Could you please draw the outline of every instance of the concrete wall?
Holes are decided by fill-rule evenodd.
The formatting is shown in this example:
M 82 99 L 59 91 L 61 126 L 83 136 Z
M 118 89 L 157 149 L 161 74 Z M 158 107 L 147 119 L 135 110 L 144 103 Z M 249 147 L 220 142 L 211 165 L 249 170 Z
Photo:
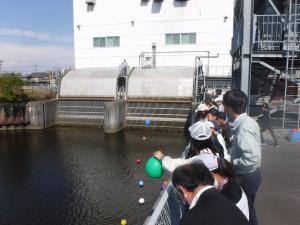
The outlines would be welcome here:
M 126 127 L 126 111 L 127 105 L 126 101 L 122 100 L 106 102 L 104 102 L 104 112 L 105 110 L 104 117 L 104 132 L 109 133 L 114 133 Z
M 46 101 L 43 101 L 29 102 L 26 107 L 26 113 L 27 118 L 30 123 L 31 124 L 25 128 L 28 129 L 42 129 L 57 125 L 56 124 L 56 118 L 57 104 L 57 100 L 50 100 Z
M 132 74 L 129 79 L 128 86 L 128 99 L 137 98 L 158 98 L 162 99 L 167 98 L 193 98 L 193 77 L 195 72 L 193 67 L 174 67 L 168 68 L 143 69 L 136 69 Z
M 70 98 L 79 97 L 102 97 L 115 98 L 116 94 L 116 85 L 118 73 L 118 68 L 112 69 L 104 69 L 82 70 L 75 70 L 71 71 L 65 75 L 62 79 L 60 83 L 59 90 L 59 97 L 67 97 L 65 98 L 72 97 Z
M 233 0 L 192 0 L 180 2 L 172 0 L 165 0 L 161 2 L 134 0 L 125 1 L 123 0 L 110 0 L 106 1 L 98 0 L 93 8 L 88 7 L 84 0 L 73 0 L 74 10 L 74 32 L 75 54 L 75 65 L 76 69 L 89 68 L 114 67 L 118 66 L 125 58 L 131 67 L 139 65 L 139 56 L 141 52 L 147 52 L 152 51 L 152 43 L 156 43 L 157 51 L 199 51 L 208 50 L 214 53 L 220 53 L 219 59 L 211 60 L 210 65 L 213 67 L 221 67 L 226 66 L 227 69 L 226 73 L 230 72 L 231 61 L 230 52 L 232 32 Z M 192 53 L 176 54 L 173 53 L 169 54 L 157 54 L 157 66 L 194 66 L 195 55 L 204 55 L 199 53 Z M 165 41 L 165 33 L 191 33 L 196 31 L 197 35 L 196 44 L 173 45 L 167 45 Z M 105 37 L 107 36 L 120 36 L 120 46 L 108 48 L 93 48 L 93 37 Z M 207 64 L 207 60 L 205 58 L 202 63 Z M 223 22 L 226 15 L 228 17 L 227 21 Z

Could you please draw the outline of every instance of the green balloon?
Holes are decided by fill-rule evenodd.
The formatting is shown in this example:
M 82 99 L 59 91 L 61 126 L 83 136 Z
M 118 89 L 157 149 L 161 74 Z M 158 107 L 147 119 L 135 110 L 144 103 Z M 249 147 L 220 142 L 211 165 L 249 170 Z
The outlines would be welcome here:
M 156 178 L 156 179 L 161 177 L 162 176 L 164 172 L 161 161 L 155 158 L 156 157 L 152 157 L 150 158 L 149 158 L 146 164 L 146 168 L 145 168 L 148 175 L 152 178 Z

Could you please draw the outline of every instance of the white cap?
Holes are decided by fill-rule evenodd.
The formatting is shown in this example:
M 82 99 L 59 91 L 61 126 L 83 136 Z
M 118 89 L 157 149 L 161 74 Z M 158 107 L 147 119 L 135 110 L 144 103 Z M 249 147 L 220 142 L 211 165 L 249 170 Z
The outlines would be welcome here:
M 202 154 L 198 155 L 193 158 L 193 163 L 200 162 L 201 162 L 210 170 L 208 171 L 212 171 L 218 169 L 218 157 L 216 155 L 207 153 Z
M 219 101 L 223 101 L 223 95 L 220 95 L 214 99 L 215 102 Z
M 209 108 L 206 104 L 202 103 L 197 107 L 196 112 L 201 111 L 208 111 L 209 109 Z
M 210 128 L 214 128 L 214 124 L 210 121 L 205 122 L 207 123 Z
M 190 136 L 196 140 L 206 140 L 210 138 L 212 133 L 210 127 L 207 122 L 200 121 L 196 123 L 189 127 Z

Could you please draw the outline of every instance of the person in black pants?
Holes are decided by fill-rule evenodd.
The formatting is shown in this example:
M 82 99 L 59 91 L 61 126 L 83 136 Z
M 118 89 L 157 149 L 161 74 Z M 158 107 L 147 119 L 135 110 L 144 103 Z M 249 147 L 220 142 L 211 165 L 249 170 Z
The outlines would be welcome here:
M 233 90 L 225 93 L 224 97 L 223 97 L 225 113 L 233 120 L 233 140 L 230 154 L 236 176 L 248 199 L 249 213 L 249 221 L 251 225 L 258 225 L 254 203 L 255 203 L 256 194 L 259 189 L 262 179 L 260 170 L 261 164 L 261 139 L 260 128 L 258 124 L 254 119 L 247 115 L 246 110 L 248 103 L 248 97 L 244 92 L 237 90 Z
M 269 131 L 273 139 L 275 148 L 276 147 L 279 147 L 279 145 L 276 137 L 274 133 L 270 117 L 270 111 L 269 106 L 267 103 L 263 103 L 262 108 L 262 115 L 263 116 L 259 117 L 259 124 L 261 128 L 261 139 L 262 145 L 265 145 L 266 143 L 262 133 L 266 131 L 267 130 Z

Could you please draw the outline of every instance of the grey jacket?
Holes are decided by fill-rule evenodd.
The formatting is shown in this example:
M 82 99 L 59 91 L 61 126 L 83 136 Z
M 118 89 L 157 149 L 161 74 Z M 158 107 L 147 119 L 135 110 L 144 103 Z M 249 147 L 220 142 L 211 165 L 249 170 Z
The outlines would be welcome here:
M 234 134 L 233 145 L 231 151 L 231 159 L 233 163 L 235 172 L 238 175 L 240 175 L 252 172 L 259 168 L 261 164 L 261 142 L 260 129 L 256 121 L 250 117 L 244 112 L 234 123 L 234 129 L 233 127 Z

